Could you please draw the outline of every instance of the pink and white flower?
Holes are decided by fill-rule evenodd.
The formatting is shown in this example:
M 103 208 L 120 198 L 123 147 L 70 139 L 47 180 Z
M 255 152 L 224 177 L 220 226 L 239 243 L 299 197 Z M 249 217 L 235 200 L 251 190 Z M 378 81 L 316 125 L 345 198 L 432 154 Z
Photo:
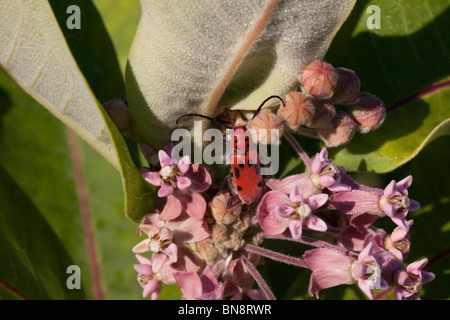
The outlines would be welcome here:
M 283 233 L 288 227 L 294 239 L 300 239 L 303 226 L 316 231 L 326 231 L 327 227 L 326 223 L 312 212 L 324 205 L 328 199 L 328 195 L 323 193 L 310 196 L 306 198 L 303 197 L 302 187 L 300 183 L 296 182 L 288 197 L 286 194 L 279 191 L 272 191 L 267 193 L 262 199 L 257 211 L 257 218 L 261 227 L 267 234 L 276 235 Z

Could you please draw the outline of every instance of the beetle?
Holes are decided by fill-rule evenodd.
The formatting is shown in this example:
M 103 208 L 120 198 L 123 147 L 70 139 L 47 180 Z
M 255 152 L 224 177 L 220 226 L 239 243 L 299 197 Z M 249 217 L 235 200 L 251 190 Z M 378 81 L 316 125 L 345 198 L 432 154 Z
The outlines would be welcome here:
M 233 130 L 234 133 L 231 146 L 233 151 L 231 158 L 231 172 L 228 178 L 228 184 L 232 193 L 236 194 L 243 203 L 247 204 L 251 204 L 260 200 L 263 194 L 264 180 L 261 174 L 261 169 L 258 154 L 256 150 L 251 150 L 250 147 L 252 140 L 247 129 L 247 125 L 231 127 L 220 122 L 213 118 L 200 114 L 190 113 L 184 115 L 177 119 L 176 124 L 183 118 L 193 116 L 198 116 L 210 120 L 224 128 Z M 252 121 L 260 111 L 267 101 L 276 98 L 280 100 L 284 106 L 284 100 L 278 96 L 274 95 L 265 99 L 257 109 L 252 117 Z M 232 196 L 228 200 L 227 207 L 230 207 Z

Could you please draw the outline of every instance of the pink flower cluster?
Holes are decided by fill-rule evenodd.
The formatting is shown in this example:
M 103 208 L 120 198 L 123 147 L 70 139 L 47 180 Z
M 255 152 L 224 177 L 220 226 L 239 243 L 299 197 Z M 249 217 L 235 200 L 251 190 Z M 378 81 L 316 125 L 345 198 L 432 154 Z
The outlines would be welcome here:
M 147 236 L 132 249 L 140 263 L 135 265 L 139 282 L 143 288 L 143 296 L 156 299 L 161 292 L 162 284 L 178 284 L 185 299 L 274 299 L 273 294 L 255 267 L 264 257 L 306 268 L 312 271 L 309 288 L 310 295 L 318 297 L 321 290 L 339 285 L 356 283 L 370 299 L 374 299 L 374 289 L 385 290 L 393 286 L 396 299 L 418 299 L 421 286 L 434 278 L 434 274 L 423 270 L 427 263 L 427 258 L 411 263 L 405 268 L 404 259 L 408 256 L 410 245 L 409 231 L 413 220 L 407 220 L 408 213 L 420 209 L 419 204 L 408 197 L 408 189 L 413 181 L 411 175 L 398 182 L 393 181 L 383 190 L 361 185 L 351 178 L 342 167 L 337 166 L 328 158 L 327 149 L 323 148 L 309 164 L 308 172 L 287 177 L 281 180 L 272 178 L 265 181 L 268 189 L 258 204 L 247 205 L 224 189 L 213 186 L 210 174 L 201 164 L 190 164 L 188 157 L 184 157 L 177 161 L 170 157 L 171 147 L 159 151 L 155 162 L 156 153 L 144 146 L 145 154 L 149 162 L 149 167 L 141 169 L 141 175 L 148 182 L 158 188 L 158 196 L 161 200 L 154 212 L 146 215 L 139 226 L 138 234 Z M 300 257 L 294 257 L 271 251 L 260 246 L 265 238 L 296 241 L 314 246 Z M 390 234 L 372 224 L 380 217 L 389 217 L 397 227 Z M 318 236 L 322 234 L 335 235 L 335 242 L 327 242 L 312 238 L 311 234 Z M 339 217 L 342 225 L 335 225 L 330 217 Z M 151 259 L 139 254 L 151 253 Z

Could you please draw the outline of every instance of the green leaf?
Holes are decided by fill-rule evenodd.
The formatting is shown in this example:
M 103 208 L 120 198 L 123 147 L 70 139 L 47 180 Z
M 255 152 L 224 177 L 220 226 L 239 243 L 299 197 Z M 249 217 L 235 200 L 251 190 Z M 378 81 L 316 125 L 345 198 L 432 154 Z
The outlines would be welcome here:
M 2 195 L 0 199 L 0 259 L 2 263 L 0 270 L 0 298 L 10 298 L 14 296 L 24 299 L 84 299 L 84 291 L 80 289 L 68 289 L 66 282 L 72 273 L 66 273 L 68 267 L 74 264 L 60 241 L 28 197 L 4 168 L 0 165 L 0 191 Z M 10 293 L 3 296 L 6 292 Z
M 140 10 L 139 0 L 116 0 L 112 1 L 98 0 L 93 1 L 99 11 L 114 45 L 119 61 L 121 71 L 125 74 L 125 68 L 127 61 L 130 48 L 139 22 Z
M 388 112 L 386 119 L 381 128 L 365 135 L 357 134 L 349 144 L 341 148 L 331 150 L 330 154 L 338 164 L 352 171 L 365 171 L 388 172 L 411 160 L 429 143 L 440 136 L 450 134 L 450 110 L 446 107 L 450 102 L 450 33 L 448 26 L 450 1 L 383 1 L 359 1 L 351 17 L 343 26 L 329 50 L 326 57 L 334 66 L 353 69 L 360 78 L 363 91 L 368 91 L 380 97 L 385 102 Z M 381 29 L 368 30 L 367 19 L 374 13 L 365 11 L 371 5 L 377 5 L 381 10 Z
M 46 0 L 31 1 L 27 0 L 7 0 L 0 3 L 0 27 L 1 31 L 0 36 L 0 67 L 8 74 L 29 94 L 62 121 L 86 140 L 114 165 L 119 166 L 117 156 L 106 123 L 95 99 L 90 89 L 79 70 L 74 60 L 59 28 L 50 6 Z
M 80 204 L 75 187 L 82 187 L 88 199 L 88 208 L 97 251 L 96 257 L 100 270 L 100 279 L 105 299 L 125 299 L 138 298 L 142 295 L 133 266 L 137 261 L 130 249 L 141 240 L 136 234 L 136 224 L 124 217 L 124 197 L 120 175 L 116 169 L 96 151 L 80 139 L 76 145 L 79 149 L 84 180 L 84 186 L 76 186 L 73 160 L 71 154 L 71 147 L 68 143 L 68 132 L 67 127 L 40 106 L 0 71 L 0 148 L 0 162 L 14 177 L 17 182 L 27 193 L 55 232 L 75 263 L 81 270 L 83 287 L 88 298 L 92 298 L 92 279 L 85 241 L 85 234 L 80 212 Z
M 129 150 L 122 137 L 93 94 L 72 56 L 50 7 L 46 1 L 20 1 L 10 0 L 0 3 L 0 16 L 4 17 L 0 22 L 0 44 L 0 65 L 25 91 L 76 132 L 109 161 L 121 171 L 126 198 L 125 202 L 126 214 L 132 221 L 139 222 L 143 215 L 152 210 L 154 189 L 140 177 L 130 155 Z M 92 59 L 80 59 L 82 68 L 90 77 L 90 82 L 100 98 L 114 97 L 111 88 L 117 88 L 114 80 L 121 82 L 121 75 L 116 66 L 102 63 L 95 64 L 101 59 L 101 51 L 95 50 Z M 94 7 L 84 2 L 85 19 L 98 19 Z M 88 71 L 92 69 L 100 68 L 103 81 L 97 80 L 94 73 Z M 79 49 L 74 44 L 75 38 L 71 40 L 76 56 Z M 64 9 L 55 4 L 55 11 L 60 12 Z M 96 38 L 88 37 L 92 44 Z M 111 67 L 111 71 L 101 71 Z M 119 84 L 118 94 L 122 91 Z
M 336 1 L 323 0 L 312 2 L 302 0 L 288 1 L 269 0 L 247 1 L 209 1 L 141 0 L 143 14 L 130 53 L 126 76 L 127 96 L 133 121 L 133 126 L 138 139 L 156 148 L 169 141 L 171 128 L 176 127 L 176 119 L 185 113 L 192 112 L 213 116 L 223 111 L 222 107 L 244 110 L 254 110 L 267 97 L 274 94 L 282 95 L 299 86 L 298 73 L 309 63 L 324 56 L 332 39 L 349 14 L 354 4 L 354 0 Z

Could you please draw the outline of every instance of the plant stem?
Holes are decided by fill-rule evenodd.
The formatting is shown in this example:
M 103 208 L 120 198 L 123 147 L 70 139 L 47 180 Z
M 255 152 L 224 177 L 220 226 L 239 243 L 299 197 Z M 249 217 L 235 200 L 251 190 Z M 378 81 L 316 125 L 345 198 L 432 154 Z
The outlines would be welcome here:
M 311 170 L 311 161 L 310 159 L 304 150 L 293 135 L 287 130 L 286 131 L 285 129 L 284 134 L 285 137 L 297 152 L 307 167 L 310 172 Z
M 294 257 L 276 252 L 250 244 L 246 244 L 244 247 L 245 250 L 249 252 L 253 253 L 266 257 L 279 262 L 282 262 L 293 265 L 306 268 L 307 267 L 303 260 L 300 258 Z
M 253 277 L 264 294 L 268 300 L 276 300 L 276 299 L 270 288 L 257 270 L 254 266 L 246 257 L 242 255 L 241 259 L 249 272 Z

